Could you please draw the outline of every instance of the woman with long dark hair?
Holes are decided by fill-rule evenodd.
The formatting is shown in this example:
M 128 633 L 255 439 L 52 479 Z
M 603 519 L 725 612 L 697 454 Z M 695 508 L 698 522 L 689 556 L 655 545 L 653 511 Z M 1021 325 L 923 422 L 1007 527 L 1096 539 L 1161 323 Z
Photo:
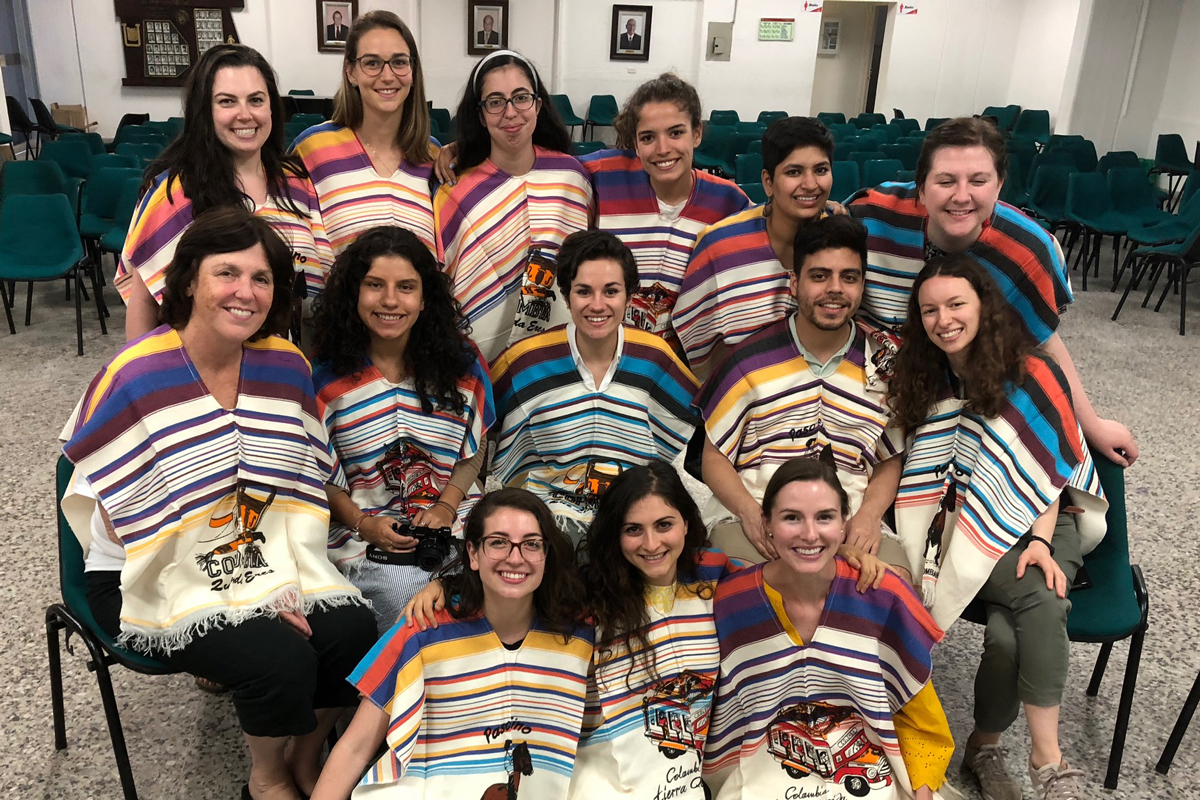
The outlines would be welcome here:
M 430 139 L 431 123 L 425 95 L 423 66 L 414 37 L 408 26 L 392 12 L 376 9 L 357 17 L 346 40 L 340 87 L 335 97 L 333 119 L 304 131 L 294 142 L 294 151 L 307 168 L 316 191 L 327 234 L 335 255 L 341 252 L 362 232 L 380 225 L 397 225 L 411 230 L 431 252 L 437 252 L 430 183 L 432 165 L 439 148 Z
M 482 498 L 467 519 L 461 556 L 439 574 L 450 598 L 449 607 L 437 613 L 438 628 L 423 630 L 400 624 L 381 639 L 350 678 L 364 697 L 352 722 L 332 752 L 312 797 L 316 800 L 383 797 L 461 798 L 490 797 L 563 798 L 566 794 L 584 714 L 587 672 L 593 645 L 592 627 L 579 622 L 581 595 L 569 542 L 556 528 L 548 508 L 529 491 L 504 488 Z M 384 741 L 388 750 L 363 776 Z
M 291 250 L 296 273 L 303 276 L 308 297 L 319 293 L 333 259 L 313 187 L 301 161 L 286 155 L 283 107 L 272 68 L 256 50 L 241 44 L 221 44 L 206 50 L 192 69 L 184 88 L 184 130 L 147 169 L 142 192 L 117 268 L 115 285 L 127 305 L 126 340 L 134 340 L 158 326 L 166 270 L 182 235 L 196 216 L 216 206 L 242 206 L 267 220 Z
M 721 661 L 702 771 L 717 800 L 754 800 L 765 797 L 869 796 L 873 798 L 930 800 L 942 785 L 954 746 L 945 715 L 931 683 L 932 647 L 944 636 L 907 582 L 888 572 L 875 587 L 860 593 L 861 572 L 838 554 L 849 514 L 849 500 L 833 467 L 819 460 L 796 458 L 780 466 L 768 483 L 762 503 L 764 526 L 780 558 L 733 574 L 718 585 L 713 610 Z
M 471 72 L 456 114 L 458 183 L 443 185 L 433 201 L 442 259 L 484 358 L 491 363 L 507 344 L 567 321 L 566 306 L 553 292 L 556 259 L 560 243 L 573 231 L 587 230 L 592 198 L 591 183 L 578 161 L 569 154 L 570 136 L 559 119 L 542 80 L 531 61 L 513 50 L 499 50 L 484 57 Z
M 387 631 L 411 596 L 428 582 L 429 572 L 441 564 L 430 544 L 449 554 L 449 529 L 461 534 L 461 520 L 481 493 L 475 482 L 485 453 L 484 438 L 494 419 L 491 385 L 445 277 L 431 253 L 413 232 L 397 227 L 379 227 L 361 234 L 337 258 L 326 292 L 316 300 L 314 381 L 330 438 L 342 470 L 329 490 L 333 524 L 330 535 L 330 555 L 373 603 L 380 632 Z M 415 551 L 418 536 L 434 535 L 423 551 Z M 414 529 L 446 530 L 436 535 Z
M 1019 798 L 1022 789 L 1008 773 L 998 741 L 1023 706 L 1033 745 L 1027 767 L 1037 796 L 1086 797 L 1081 772 L 1067 766 L 1057 742 L 1059 707 L 1068 672 L 1067 593 L 1085 554 L 1104 536 L 1106 506 L 1065 376 L 1055 361 L 1038 348 L 987 271 L 971 254 L 935 257 L 916 275 L 889 397 L 906 437 L 905 460 L 896 502 L 896 526 L 935 622 L 948 628 L 972 599 L 980 599 L 988 609 L 984 652 L 975 683 L 975 728 L 968 740 L 964 763 L 979 779 L 985 796 Z

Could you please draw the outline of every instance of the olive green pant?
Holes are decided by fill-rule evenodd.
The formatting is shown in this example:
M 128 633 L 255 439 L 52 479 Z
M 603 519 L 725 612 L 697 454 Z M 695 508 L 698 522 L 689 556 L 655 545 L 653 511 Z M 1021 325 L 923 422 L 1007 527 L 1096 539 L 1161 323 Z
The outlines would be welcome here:
M 1070 599 L 1060 599 L 1046 584 L 1045 574 L 1035 566 L 1029 566 L 1021 579 L 1016 578 L 1017 563 L 1030 541 L 1024 537 L 997 562 L 989 578 L 975 598 L 985 603 L 987 616 L 983 655 L 975 680 L 974 718 L 977 729 L 984 733 L 1001 733 L 1017 719 L 1021 702 L 1041 708 L 1060 705 L 1069 667 L 1069 643 L 1067 631 L 1067 617 L 1071 607 Z M 1054 560 L 1065 575 L 1069 586 L 1083 562 L 1076 515 L 1059 513 L 1052 540 L 1055 550 Z

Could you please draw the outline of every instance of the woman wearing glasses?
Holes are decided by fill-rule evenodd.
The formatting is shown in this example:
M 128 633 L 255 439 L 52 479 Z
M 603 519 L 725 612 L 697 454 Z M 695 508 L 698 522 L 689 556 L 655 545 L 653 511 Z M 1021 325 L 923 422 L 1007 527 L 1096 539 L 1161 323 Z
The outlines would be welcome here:
M 518 489 L 503 489 L 483 497 L 467 518 L 464 549 L 459 559 L 439 575 L 452 602 L 435 616 L 439 627 L 422 630 L 399 623 L 379 642 L 350 678 L 364 697 L 352 722 L 332 752 L 313 795 L 313 800 L 380 797 L 465 798 L 565 798 L 583 719 L 587 677 L 593 643 L 592 627 L 579 623 L 581 593 L 568 540 L 556 529 L 548 508 L 531 493 Z M 365 770 L 385 739 L 387 750 L 372 768 Z
M 558 117 L 535 67 L 522 54 L 502 49 L 483 58 L 472 72 L 457 112 L 459 177 L 456 184 L 441 186 L 434 203 L 441 255 L 478 345 L 489 363 L 510 343 L 568 321 L 566 309 L 553 290 L 557 252 L 567 234 L 587 229 L 592 195 L 590 180 L 578 161 L 569 154 L 570 136 Z
M 333 120 L 303 131 L 294 144 L 294 152 L 302 159 L 312 178 L 334 255 L 345 249 L 359 233 L 380 225 L 397 225 L 411 230 L 432 252 L 436 252 L 430 182 L 432 163 L 438 147 L 431 142 L 429 113 L 425 97 L 423 73 L 414 37 L 405 23 L 391 11 L 375 10 L 358 17 L 347 39 L 342 81 L 336 96 Z

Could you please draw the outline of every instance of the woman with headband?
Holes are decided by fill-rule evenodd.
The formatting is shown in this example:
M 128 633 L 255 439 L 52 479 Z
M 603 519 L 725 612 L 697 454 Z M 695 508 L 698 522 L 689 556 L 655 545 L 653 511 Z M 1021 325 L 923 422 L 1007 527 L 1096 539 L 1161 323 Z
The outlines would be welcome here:
M 397 225 L 413 232 L 434 253 L 436 249 L 430 182 L 432 163 L 439 149 L 430 141 L 430 119 L 424 91 L 423 71 L 414 36 L 404 21 L 388 10 L 375 10 L 358 17 L 347 38 L 341 85 L 337 92 L 333 120 L 308 129 L 295 141 L 294 152 L 302 159 L 312 177 L 334 255 L 345 249 L 361 232 L 382 225 Z
M 554 292 L 557 252 L 567 234 L 587 229 L 593 192 L 586 172 L 569 151 L 571 137 L 554 110 L 546 89 L 531 61 L 511 50 L 501 50 L 484 57 L 473 71 L 457 111 L 459 178 L 454 185 L 443 185 L 435 197 L 434 208 L 441 258 L 453 281 L 454 291 L 473 330 L 473 338 L 489 363 L 510 343 L 569 321 L 566 305 Z

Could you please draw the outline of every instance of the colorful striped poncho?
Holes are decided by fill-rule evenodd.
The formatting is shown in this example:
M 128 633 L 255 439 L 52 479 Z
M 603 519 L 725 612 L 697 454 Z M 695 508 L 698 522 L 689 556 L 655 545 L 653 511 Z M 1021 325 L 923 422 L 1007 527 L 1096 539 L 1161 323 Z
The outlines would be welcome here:
M 571 233 L 587 229 L 592 199 L 591 184 L 584 169 L 574 157 L 536 147 L 534 167 L 525 175 L 513 176 L 500 170 L 489 160 L 463 173 L 455 186 L 443 185 L 434 199 L 440 258 L 453 282 L 454 293 L 472 327 L 472 337 L 489 363 L 510 343 L 569 321 L 569 312 L 555 285 L 555 264 L 560 244 Z
M 117 267 L 114 284 L 123 300 L 129 302 L 131 273 L 136 270 L 156 301 L 161 305 L 165 271 L 172 261 L 180 238 L 193 221 L 192 203 L 185 195 L 178 178 L 171 183 L 168 199 L 167 175 L 160 174 L 138 204 Z M 315 191 L 309 179 L 290 176 L 287 183 L 290 199 L 305 216 L 297 217 L 279 199 L 269 195 L 265 203 L 252 211 L 267 221 L 292 252 L 296 273 L 304 276 L 308 297 L 313 298 L 324 290 L 326 274 L 332 266 L 333 258 Z
M 339 376 L 326 364 L 317 366 L 313 378 L 320 410 L 351 499 L 362 511 L 406 520 L 437 502 L 458 462 L 476 455 L 495 418 L 490 385 L 485 366 L 477 360 L 469 373 L 459 380 L 459 390 L 467 404 L 462 415 L 436 406 L 430 415 L 423 411 L 411 377 L 394 385 L 371 363 L 359 373 Z M 346 526 L 331 525 L 329 541 L 330 558 L 343 569 L 361 561 L 367 547 Z M 476 485 L 460 505 L 454 527 L 456 535 L 461 535 L 461 524 L 481 493 Z
M 923 424 L 910 434 L 896 505 L 896 529 L 916 576 L 922 572 L 926 603 L 939 625 L 948 628 L 985 583 L 997 561 L 1031 528 L 1034 521 L 1067 489 L 1062 504 L 1085 509 L 1079 519 L 1083 553 L 1090 552 L 1104 535 L 1107 504 L 1089 451 L 1074 412 L 1067 381 L 1053 360 L 1033 355 L 1026 359 L 1027 376 L 1020 386 L 1010 386 L 1005 406 L 997 417 L 984 418 L 963 408 L 963 401 L 955 396 L 948 382 Z
M 713 609 L 722 658 L 703 771 L 717 800 L 782 800 L 786 798 L 866 796 L 888 800 L 911 797 L 911 788 L 894 717 L 921 692 L 931 675 L 931 649 L 943 636 L 910 588 L 890 573 L 881 587 L 859 595 L 854 586 L 858 573 L 840 559 L 819 625 L 810 641 L 800 644 L 794 629 L 781 618 L 763 580 L 763 564 L 730 576 L 719 584 Z
M 436 255 L 437 247 L 430 185 L 433 163 L 441 149 L 431 143 L 428 162 L 415 165 L 404 159 L 392 176 L 381 176 L 376 170 L 362 144 L 352 129 L 327 122 L 305 130 L 293 145 L 293 152 L 300 157 L 310 174 L 333 253 L 340 254 L 360 233 L 378 226 L 398 226 L 411 231 Z
M 121 641 L 142 651 L 179 649 L 214 625 L 235 624 L 252 616 L 361 601 L 361 595 L 336 570 L 326 555 L 329 514 L 324 488 L 336 466 L 320 419 L 307 363 L 294 346 L 275 336 L 244 344 L 237 406 L 224 410 L 203 385 L 175 330 L 163 326 L 125 346 L 91 383 L 82 402 L 76 430 L 63 449 L 109 515 L 127 556 L 122 572 Z M 76 532 L 86 532 L 97 500 L 70 491 L 63 500 L 63 510 Z
M 1037 342 L 1044 343 L 1056 332 L 1061 311 L 1074 300 L 1059 242 L 1017 208 L 998 201 L 992 218 L 986 223 L 978 240 L 966 252 L 983 264 Z M 907 318 L 907 304 L 917 275 L 925 264 L 927 209 L 918 201 L 916 183 L 891 183 L 861 192 L 849 203 L 849 212 L 867 227 L 869 256 L 860 317 L 872 327 L 898 329 Z
M 499 356 L 492 368 L 499 435 L 492 471 L 503 484 L 528 489 L 541 497 L 558 517 L 589 525 L 600 495 L 623 469 L 659 458 L 669 463 L 688 443 L 698 421 L 691 406 L 698 382 L 659 336 L 624 326 L 608 379 L 596 386 L 584 376 L 573 352 L 574 326 L 566 326 L 520 341 Z
M 816 457 L 827 444 L 831 447 L 840 481 L 849 494 L 851 513 L 857 513 L 873 466 L 896 453 L 890 440 L 882 435 L 891 415 L 886 399 L 891 361 L 898 349 L 892 338 L 855 324 L 850 345 L 833 374 L 821 378 L 813 373 L 799 346 L 793 314 L 747 337 L 707 379 L 695 402 L 702 411 L 709 439 L 731 461 L 750 494 L 760 501 L 771 477 L 780 465 L 795 457 Z M 732 516 L 714 496 L 704 510 L 707 524 Z
M 633 252 L 638 265 L 639 284 L 626 315 L 626 322 L 632 326 L 674 339 L 671 317 L 683 277 L 697 240 L 704 229 L 748 207 L 751 201 L 732 181 L 693 169 L 693 192 L 675 219 L 664 216 L 649 178 L 635 152 L 628 150 L 603 150 L 579 159 L 591 176 L 595 199 L 595 226 L 619 237 Z
M 597 650 L 593 658 L 594 670 L 588 682 L 588 703 L 568 800 L 607 800 L 613 797 L 700 799 L 706 796 L 698 779 L 719 661 L 719 649 L 712 613 L 715 584 L 733 569 L 723 553 L 713 550 L 701 551 L 695 582 L 667 587 L 650 587 L 647 598 L 649 655 L 631 659 L 623 640 L 618 640 L 610 654 Z
M 438 627 L 421 631 L 401 621 L 377 643 L 349 679 L 361 693 L 388 715 L 387 751 L 365 775 L 353 794 L 355 799 L 391 797 L 409 800 L 461 800 L 465 798 L 564 798 L 571 778 L 584 711 L 587 673 L 594 643 L 591 627 L 578 626 L 568 643 L 539 625 L 537 619 L 518 650 L 507 650 L 483 615 L 457 621 L 444 609 L 437 614 Z

